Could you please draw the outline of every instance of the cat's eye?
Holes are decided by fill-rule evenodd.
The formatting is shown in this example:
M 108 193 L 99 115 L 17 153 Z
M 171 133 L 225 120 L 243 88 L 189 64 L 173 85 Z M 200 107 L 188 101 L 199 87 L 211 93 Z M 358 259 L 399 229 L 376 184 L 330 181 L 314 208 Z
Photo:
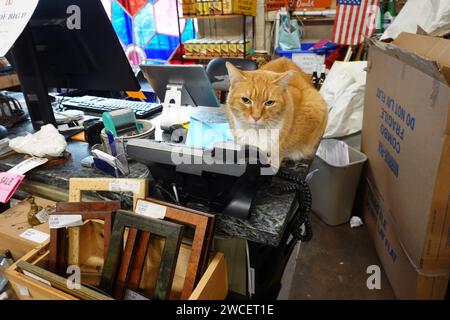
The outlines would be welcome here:
M 274 105 L 275 103 L 275 101 L 271 100 L 267 100 L 269 101 L 266 101 L 264 105 L 266 106 L 270 106 L 269 107 Z
M 243 103 L 248 105 L 252 103 L 252 102 L 249 98 L 245 97 L 241 97 L 241 100 Z

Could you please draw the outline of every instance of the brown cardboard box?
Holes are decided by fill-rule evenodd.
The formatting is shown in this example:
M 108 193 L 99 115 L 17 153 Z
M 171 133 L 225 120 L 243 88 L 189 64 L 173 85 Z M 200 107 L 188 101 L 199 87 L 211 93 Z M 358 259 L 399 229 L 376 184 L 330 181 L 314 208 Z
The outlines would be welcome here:
M 26 201 L 22 201 L 12 208 L 9 209 L 0 214 L 0 254 L 3 254 L 5 250 L 10 250 L 15 261 L 33 249 L 41 246 L 48 242 L 41 244 L 31 241 L 25 239 L 20 236 L 23 232 L 32 227 L 32 226 L 28 224 L 27 215 L 31 205 Z M 50 205 L 55 205 L 55 202 L 36 197 L 35 200 L 37 204 L 43 207 Z M 34 227 L 33 228 L 42 232 L 49 234 L 48 222 Z
M 403 33 L 391 44 L 377 42 L 370 45 L 362 136 L 362 150 L 368 157 L 367 176 L 369 181 L 378 191 L 385 208 L 385 213 L 390 215 L 396 226 L 395 235 L 416 269 L 424 273 L 433 272 L 441 273 L 450 271 L 450 141 L 449 137 L 450 123 L 449 113 L 450 103 L 450 41 L 433 37 Z
M 407 254 L 402 247 L 397 237 L 397 227 L 392 217 L 389 213 L 377 191 L 366 181 L 364 188 L 364 206 L 363 211 L 365 223 L 374 242 L 376 250 L 395 294 L 398 299 L 445 299 L 449 278 L 449 272 L 431 273 L 425 273 L 417 269 L 411 262 Z

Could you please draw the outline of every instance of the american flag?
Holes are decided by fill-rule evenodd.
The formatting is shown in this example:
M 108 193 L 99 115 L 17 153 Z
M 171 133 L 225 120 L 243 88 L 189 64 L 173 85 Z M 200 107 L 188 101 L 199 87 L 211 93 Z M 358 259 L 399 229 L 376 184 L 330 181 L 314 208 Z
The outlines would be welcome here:
M 356 45 L 362 43 L 365 37 L 370 37 L 374 32 L 376 27 L 377 15 L 379 11 L 380 0 L 337 0 L 337 7 L 336 16 L 334 24 L 333 42 L 342 45 Z

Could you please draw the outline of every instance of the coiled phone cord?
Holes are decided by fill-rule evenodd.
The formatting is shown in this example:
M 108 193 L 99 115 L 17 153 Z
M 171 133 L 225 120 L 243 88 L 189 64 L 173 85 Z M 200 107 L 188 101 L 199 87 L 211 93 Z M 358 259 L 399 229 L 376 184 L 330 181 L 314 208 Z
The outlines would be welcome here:
M 312 197 L 308 183 L 298 175 L 294 175 L 284 171 L 280 170 L 277 175 L 281 178 L 294 183 L 287 184 L 280 187 L 280 192 L 289 193 L 297 192 L 298 206 L 299 206 L 294 215 L 292 226 L 290 231 L 295 240 L 303 242 L 311 241 L 313 234 L 310 217 L 312 202 Z

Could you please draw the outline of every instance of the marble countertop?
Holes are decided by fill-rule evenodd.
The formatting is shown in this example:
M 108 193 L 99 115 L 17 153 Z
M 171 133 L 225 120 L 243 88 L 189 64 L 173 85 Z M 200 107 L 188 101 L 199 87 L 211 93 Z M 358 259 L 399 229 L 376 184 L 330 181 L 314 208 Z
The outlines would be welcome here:
M 215 231 L 216 235 L 243 238 L 255 242 L 272 246 L 278 246 L 293 209 L 295 194 L 282 194 L 279 190 L 280 185 L 286 182 L 277 177 L 273 177 L 272 182 L 260 188 L 254 201 L 254 205 L 249 219 L 243 219 L 217 214 Z M 83 177 L 87 178 L 104 177 L 108 175 L 97 169 L 82 167 L 80 163 L 83 158 L 89 156 L 89 148 L 87 143 L 71 141 L 68 144 L 68 150 L 73 157 L 63 165 L 45 169 L 39 168 L 34 169 L 26 174 L 28 180 L 43 183 L 55 188 L 68 190 L 69 179 L 73 177 Z M 135 162 L 130 162 L 130 174 L 127 178 L 147 178 L 148 170 L 145 165 Z M 0 171 L 6 171 L 25 159 L 23 155 L 17 154 L 0 160 Z M 288 162 L 289 170 L 304 177 L 308 172 L 310 161 L 303 162 Z M 30 122 L 25 122 L 9 130 L 10 138 L 29 132 L 34 132 Z M 120 199 L 130 204 L 132 198 L 128 196 L 121 196 Z

